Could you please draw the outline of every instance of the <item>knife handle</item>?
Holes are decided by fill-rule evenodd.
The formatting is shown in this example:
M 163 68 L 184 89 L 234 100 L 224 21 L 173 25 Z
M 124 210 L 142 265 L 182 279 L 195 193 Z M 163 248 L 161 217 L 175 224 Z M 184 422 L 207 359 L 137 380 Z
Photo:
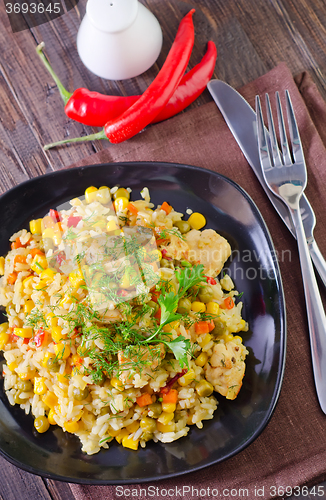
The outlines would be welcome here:
M 311 258 L 320 277 L 323 282 L 323 283 L 326 288 L 326 262 L 315 240 L 314 239 L 310 242 L 308 242 L 308 246 Z

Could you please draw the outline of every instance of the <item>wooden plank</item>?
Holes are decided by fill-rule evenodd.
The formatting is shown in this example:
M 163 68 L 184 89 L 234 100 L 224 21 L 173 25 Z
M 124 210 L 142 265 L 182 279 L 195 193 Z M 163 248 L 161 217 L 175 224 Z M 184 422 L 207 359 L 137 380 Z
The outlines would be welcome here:
M 69 483 L 67 483 L 59 481 L 54 481 L 49 479 L 45 479 L 45 482 L 52 499 L 55 500 L 75 500 L 75 497 L 72 492 L 70 488 Z
M 0 496 L 5 500 L 22 500 L 26 499 L 37 500 L 51 500 L 51 497 L 41 477 L 26 472 L 14 466 L 0 456 L 1 479 L 0 484 Z

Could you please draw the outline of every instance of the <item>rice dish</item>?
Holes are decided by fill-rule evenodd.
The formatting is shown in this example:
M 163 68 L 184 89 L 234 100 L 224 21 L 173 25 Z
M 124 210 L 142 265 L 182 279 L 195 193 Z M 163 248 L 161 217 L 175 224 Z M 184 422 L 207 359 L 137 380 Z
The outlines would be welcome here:
M 212 419 L 218 404 L 216 394 L 233 401 L 239 393 L 245 372 L 245 359 L 248 352 L 238 333 L 248 331 L 248 325 L 241 315 L 242 303 L 230 276 L 220 273 L 231 252 L 229 242 L 212 229 L 203 229 L 207 223 L 203 214 L 192 213 L 187 220 L 166 201 L 156 207 L 151 203 L 148 189 L 144 188 L 139 199 L 130 201 L 131 190 L 122 187 L 90 186 L 82 196 L 52 210 L 42 218 L 30 221 L 29 230 L 22 229 L 10 238 L 11 249 L 6 256 L 0 258 L 0 305 L 5 308 L 7 321 L 0 325 L 0 347 L 6 362 L 3 366 L 4 388 L 10 404 L 19 405 L 26 414 L 33 414 L 35 429 L 41 433 L 56 425 L 80 438 L 83 453 L 91 455 L 109 447 L 113 439 L 126 448 L 136 450 L 152 440 L 168 443 L 187 435 L 192 424 L 202 429 L 204 420 Z

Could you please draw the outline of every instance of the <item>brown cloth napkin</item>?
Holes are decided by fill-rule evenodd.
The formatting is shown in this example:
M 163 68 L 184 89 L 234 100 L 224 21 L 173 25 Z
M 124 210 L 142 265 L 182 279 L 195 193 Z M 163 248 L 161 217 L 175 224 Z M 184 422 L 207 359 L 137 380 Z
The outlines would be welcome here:
M 221 494 L 226 488 L 225 498 L 243 499 L 270 498 L 283 495 L 289 495 L 290 489 L 305 484 L 314 484 L 326 479 L 326 416 L 322 412 L 317 401 L 312 372 L 304 296 L 296 244 L 294 239 L 272 207 L 255 176 L 242 154 L 215 104 L 209 103 L 152 127 L 125 143 L 108 148 L 84 160 L 83 165 L 119 161 L 162 161 L 183 163 L 208 168 L 227 176 L 244 188 L 258 206 L 268 226 L 278 254 L 282 256 L 282 250 L 291 250 L 291 260 L 287 251 L 285 261 L 280 264 L 287 305 L 288 338 L 285 375 L 280 397 L 275 411 L 268 425 L 259 437 L 241 453 L 223 462 L 192 474 L 149 484 L 124 486 L 117 490 L 116 486 L 92 486 L 71 484 L 71 489 L 77 500 L 105 500 L 121 498 L 166 498 L 167 492 L 170 500 L 194 498 L 209 499 L 213 488 L 218 488 Z M 316 213 L 317 221 L 315 236 L 322 253 L 326 256 L 326 233 L 324 226 L 326 207 L 326 105 L 309 76 L 305 73 L 294 79 L 284 63 L 240 90 L 244 97 L 254 106 L 254 96 L 289 89 L 297 118 L 307 162 L 309 182 L 306 193 Z M 180 490 L 184 485 L 194 489 L 182 498 Z M 156 496 L 145 495 L 150 485 L 155 486 Z M 293 489 L 292 493 L 298 495 L 300 489 Z

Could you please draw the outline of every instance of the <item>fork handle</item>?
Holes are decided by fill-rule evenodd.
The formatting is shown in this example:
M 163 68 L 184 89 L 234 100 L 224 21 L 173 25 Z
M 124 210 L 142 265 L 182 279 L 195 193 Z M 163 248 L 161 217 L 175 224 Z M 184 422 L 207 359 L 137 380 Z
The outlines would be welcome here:
M 312 259 L 316 269 L 318 272 L 319 276 L 323 282 L 325 287 L 326 287 L 326 262 L 315 240 L 313 239 L 314 240 L 308 242 L 308 246 L 310 253 L 310 255 Z
M 313 368 L 316 390 L 320 405 L 322 410 L 326 415 L 326 318 L 313 267 L 309 252 L 308 245 L 306 240 L 301 216 L 299 208 L 291 208 L 290 211 L 295 229 L 296 229 L 297 239 L 304 289 L 306 304 L 310 341 Z

